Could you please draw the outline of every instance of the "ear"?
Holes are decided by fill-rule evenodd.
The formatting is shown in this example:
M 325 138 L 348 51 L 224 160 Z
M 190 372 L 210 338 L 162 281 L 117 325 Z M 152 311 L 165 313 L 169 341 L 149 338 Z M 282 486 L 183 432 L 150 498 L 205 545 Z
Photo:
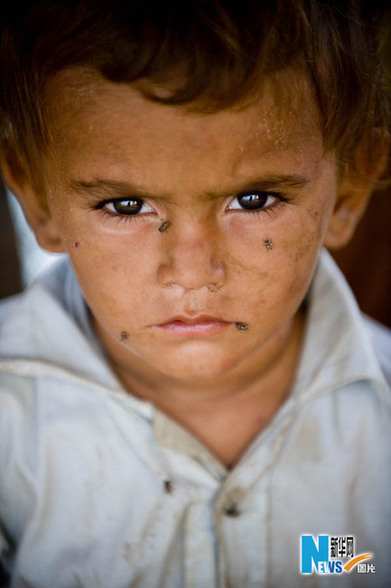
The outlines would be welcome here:
M 336 202 L 324 241 L 325 246 L 331 249 L 336 249 L 345 246 L 351 239 L 357 226 L 365 211 L 376 182 L 384 172 L 387 166 L 389 147 L 389 135 L 376 128 L 370 134 L 366 134 L 355 149 L 350 163 L 346 165 L 339 182 Z
M 38 242 L 41 247 L 51 252 L 64 252 L 61 236 L 49 210 L 47 204 L 42 182 L 34 182 L 25 164 L 14 149 L 9 148 L 5 154 L 1 154 L 1 166 L 3 178 L 9 188 L 17 198 L 22 207 L 24 214 L 29 225 L 33 231 Z

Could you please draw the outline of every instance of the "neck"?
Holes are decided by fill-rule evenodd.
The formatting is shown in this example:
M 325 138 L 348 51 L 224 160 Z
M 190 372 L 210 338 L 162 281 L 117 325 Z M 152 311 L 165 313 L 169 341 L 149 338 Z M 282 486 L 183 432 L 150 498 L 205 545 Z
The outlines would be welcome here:
M 150 401 L 159 409 L 179 423 L 202 442 L 227 466 L 233 466 L 250 442 L 268 423 L 289 394 L 298 362 L 302 336 L 302 318 L 299 313 L 285 330 L 278 342 L 273 342 L 269 349 L 249 358 L 234 370 L 218 378 L 188 382 L 151 373 L 151 369 L 129 368 L 119 364 L 112 366 L 127 390 L 137 397 Z

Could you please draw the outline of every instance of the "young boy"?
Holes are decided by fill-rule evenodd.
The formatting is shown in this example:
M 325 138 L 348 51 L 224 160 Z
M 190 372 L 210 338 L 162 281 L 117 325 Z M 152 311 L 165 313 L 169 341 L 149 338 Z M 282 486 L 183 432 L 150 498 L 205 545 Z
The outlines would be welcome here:
M 3 302 L 0 338 L 0 538 L 4 582 L 14 587 L 87 588 L 240 588 L 322 586 L 389 586 L 391 569 L 390 393 L 386 382 L 388 333 L 363 319 L 341 274 L 322 246 L 340 247 L 349 240 L 387 160 L 387 110 L 377 58 L 378 18 L 358 2 L 183 2 L 105 2 L 45 0 L 8 8 L 2 31 L 2 167 L 5 181 L 19 200 L 40 244 L 49 251 L 66 252 L 70 257 L 14 301 Z

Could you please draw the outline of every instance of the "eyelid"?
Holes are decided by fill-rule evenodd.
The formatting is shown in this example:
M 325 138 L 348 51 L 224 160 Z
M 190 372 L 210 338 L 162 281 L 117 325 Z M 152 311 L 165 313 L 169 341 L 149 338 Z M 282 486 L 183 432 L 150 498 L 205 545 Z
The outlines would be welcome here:
M 147 214 L 156 213 L 156 210 L 145 200 L 141 198 L 132 196 L 125 196 L 123 197 L 119 197 L 107 199 L 101 201 L 93 207 L 96 210 L 102 210 L 108 214 L 119 217 L 133 217 L 142 215 Z M 108 208 L 108 205 L 113 205 L 120 202 L 125 202 L 127 201 L 138 201 L 141 205 L 141 209 L 140 211 L 127 214 L 119 212 L 113 206 L 113 209 Z M 141 210 L 147 206 L 148 210 Z
M 231 199 L 227 207 L 227 210 L 237 210 L 245 212 L 260 212 L 265 211 L 272 207 L 280 202 L 285 202 L 288 200 L 283 195 L 277 192 L 266 190 L 250 190 L 250 191 L 237 194 Z M 255 194 L 266 196 L 266 200 L 265 205 L 261 206 L 258 208 L 245 208 L 240 205 L 239 199 L 246 196 L 257 195 Z M 269 197 L 274 199 L 272 203 L 267 204 Z M 234 201 L 238 201 L 238 206 L 233 206 Z

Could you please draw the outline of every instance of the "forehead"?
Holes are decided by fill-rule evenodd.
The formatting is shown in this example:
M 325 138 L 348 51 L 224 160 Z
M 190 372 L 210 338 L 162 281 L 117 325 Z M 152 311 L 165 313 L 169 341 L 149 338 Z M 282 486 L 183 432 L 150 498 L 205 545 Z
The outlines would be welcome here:
M 139 85 L 111 83 L 95 72 L 79 68 L 59 72 L 49 83 L 46 89 L 46 108 L 51 140 L 50 158 L 66 172 L 94 176 L 97 167 L 115 175 L 126 173 L 136 176 L 152 175 L 158 179 L 162 173 L 180 178 L 182 173 L 189 177 L 189 161 L 198 175 L 202 167 L 205 183 L 210 175 L 241 176 L 261 161 L 278 160 L 282 167 L 287 157 L 300 159 L 300 155 L 311 155 L 314 163 L 323 157 L 323 145 L 318 112 L 311 85 L 305 76 L 289 70 L 264 80 L 258 96 L 232 108 L 206 113 L 184 106 L 170 106 L 149 100 L 143 94 Z

